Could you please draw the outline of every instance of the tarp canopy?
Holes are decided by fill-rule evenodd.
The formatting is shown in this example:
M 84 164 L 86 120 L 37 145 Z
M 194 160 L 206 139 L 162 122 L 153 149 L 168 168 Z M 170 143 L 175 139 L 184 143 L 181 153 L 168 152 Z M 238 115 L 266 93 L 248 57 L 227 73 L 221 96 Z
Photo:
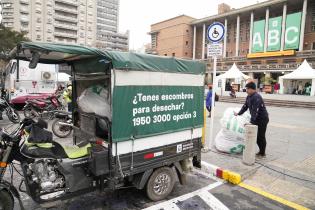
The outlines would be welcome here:
M 109 51 L 102 51 L 98 49 L 75 45 L 45 43 L 33 42 L 21 42 L 18 46 L 11 51 L 10 56 L 11 59 L 16 58 L 26 60 L 30 59 L 34 51 L 40 53 L 40 63 L 65 63 L 74 64 L 75 67 L 81 66 L 83 68 L 74 68 L 74 72 L 85 73 L 96 73 L 103 72 L 108 68 L 103 66 L 109 66 L 115 69 L 121 69 L 143 71 L 168 72 L 175 73 L 200 74 L 204 74 L 206 67 L 204 63 L 197 61 L 193 61 L 181 59 L 177 59 L 173 57 L 164 57 L 152 55 L 127 52 Z
M 300 87 L 298 86 L 305 87 L 307 83 L 311 83 L 311 87 L 310 96 L 314 96 L 315 94 L 315 71 L 309 64 L 306 59 L 303 62 L 297 69 L 290 73 L 283 76 L 279 77 L 280 91 L 281 94 L 287 93 L 291 94 L 294 93 L 293 89 L 297 89 Z

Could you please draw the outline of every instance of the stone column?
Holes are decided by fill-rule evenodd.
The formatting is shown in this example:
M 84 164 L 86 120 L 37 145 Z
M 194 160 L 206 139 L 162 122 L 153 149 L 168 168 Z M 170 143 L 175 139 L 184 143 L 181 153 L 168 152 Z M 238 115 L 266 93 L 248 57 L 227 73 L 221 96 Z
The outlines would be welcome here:
M 196 53 L 196 25 L 194 25 L 193 36 L 193 60 L 195 60 L 195 59 L 196 55 L 195 57 Z
M 225 29 L 224 42 L 223 57 L 224 59 L 226 56 L 227 42 L 227 31 L 228 33 L 227 24 L 227 18 L 226 17 L 225 22 L 224 26 L 225 24 Z
M 236 49 L 235 56 L 239 56 L 239 47 L 240 43 L 239 42 L 240 28 L 240 17 L 238 14 L 237 18 L 237 22 L 236 35 Z
M 266 11 L 265 26 L 265 37 L 264 48 L 264 52 L 265 52 L 267 51 L 268 37 L 269 21 L 269 8 L 267 8 Z
M 303 10 L 302 15 L 301 26 L 300 41 L 299 47 L 299 51 L 303 51 L 304 46 L 304 42 L 305 26 L 306 19 L 307 7 L 307 0 L 304 0 L 303 3 Z
M 286 18 L 287 10 L 287 6 L 286 2 L 283 6 L 283 10 L 282 23 L 281 39 L 281 49 L 279 50 L 283 51 L 284 50 L 285 38 L 285 32 Z
M 254 15 L 254 14 L 253 10 L 251 13 L 250 22 L 250 35 L 249 50 L 249 54 L 253 53 L 252 52 L 252 44 L 253 30 Z

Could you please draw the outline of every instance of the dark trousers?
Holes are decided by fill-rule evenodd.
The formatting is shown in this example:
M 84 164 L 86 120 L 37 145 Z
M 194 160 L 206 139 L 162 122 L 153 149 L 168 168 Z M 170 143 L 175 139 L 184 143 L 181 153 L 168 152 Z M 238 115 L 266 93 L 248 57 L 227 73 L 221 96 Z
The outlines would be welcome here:
M 257 124 L 258 128 L 257 139 L 257 144 L 259 148 L 259 153 L 264 155 L 265 153 L 266 148 L 266 144 L 267 144 L 265 135 L 267 127 L 267 125 L 269 121 L 270 120 L 266 120 L 266 121 L 261 122 Z
M 206 106 L 207 109 L 210 114 L 211 112 L 211 106 Z
M 69 103 L 68 104 L 68 112 L 72 112 L 72 102 L 71 102 Z

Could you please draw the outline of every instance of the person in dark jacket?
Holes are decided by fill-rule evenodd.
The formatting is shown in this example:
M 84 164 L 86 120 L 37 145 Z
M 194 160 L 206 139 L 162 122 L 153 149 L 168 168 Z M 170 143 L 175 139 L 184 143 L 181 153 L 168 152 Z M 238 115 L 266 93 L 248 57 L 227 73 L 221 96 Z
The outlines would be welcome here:
M 246 99 L 245 103 L 241 109 L 238 113 L 233 113 L 237 116 L 238 115 L 242 115 L 248 109 L 249 109 L 251 117 L 250 122 L 251 123 L 258 126 L 257 142 L 258 148 L 259 146 L 259 151 L 256 155 L 261 157 L 265 156 L 266 144 L 266 139 L 265 135 L 269 118 L 263 99 L 260 94 L 259 95 L 256 91 L 256 85 L 254 82 L 250 82 L 244 87 L 246 87 L 246 91 L 248 95 Z

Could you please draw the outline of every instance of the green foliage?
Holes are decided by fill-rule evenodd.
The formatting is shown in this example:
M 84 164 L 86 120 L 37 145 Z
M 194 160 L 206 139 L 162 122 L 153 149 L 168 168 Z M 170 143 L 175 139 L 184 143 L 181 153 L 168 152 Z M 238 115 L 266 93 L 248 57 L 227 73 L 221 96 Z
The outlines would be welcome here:
M 12 30 L 3 26 L 4 25 L 0 25 L 0 53 L 3 55 L 8 54 L 17 44 L 18 43 L 22 41 L 29 41 L 29 40 L 26 36 L 27 33 L 22 32 L 22 33 L 15 31 Z
M 270 77 L 266 76 L 265 76 L 261 78 L 261 82 L 266 85 L 270 85 L 273 84 L 277 82 L 278 81 Z

